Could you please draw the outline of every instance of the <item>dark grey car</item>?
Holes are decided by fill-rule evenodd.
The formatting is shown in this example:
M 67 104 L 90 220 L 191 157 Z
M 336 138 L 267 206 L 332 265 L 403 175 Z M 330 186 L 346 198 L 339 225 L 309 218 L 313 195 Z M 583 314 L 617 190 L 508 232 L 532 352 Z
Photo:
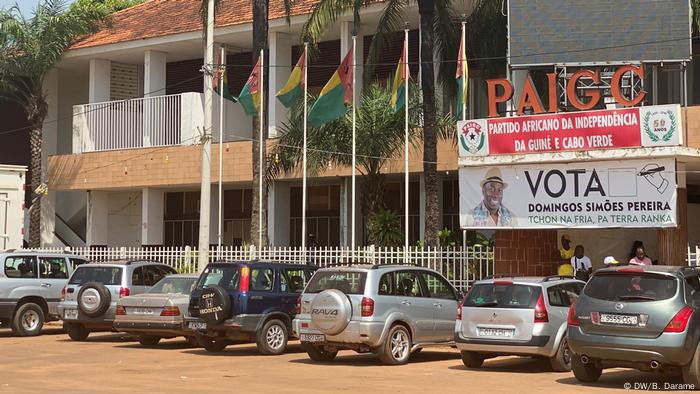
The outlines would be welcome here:
M 573 353 L 572 368 L 576 379 L 586 382 L 597 381 L 604 368 L 627 367 L 647 371 L 682 371 L 685 383 L 700 389 L 700 352 L 697 347 L 700 337 L 700 318 L 696 311 L 700 306 L 700 270 L 689 267 L 665 266 L 629 266 L 599 270 L 593 275 L 575 304 L 570 308 L 568 320 L 569 345 Z

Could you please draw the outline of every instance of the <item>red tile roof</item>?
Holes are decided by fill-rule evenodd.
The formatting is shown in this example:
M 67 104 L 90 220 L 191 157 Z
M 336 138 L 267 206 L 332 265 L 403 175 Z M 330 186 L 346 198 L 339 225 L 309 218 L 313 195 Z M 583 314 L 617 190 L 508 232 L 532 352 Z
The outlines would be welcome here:
M 118 12 L 113 15 L 112 26 L 82 39 L 73 45 L 71 49 L 76 49 L 156 37 L 201 30 L 200 6 L 203 0 L 148 0 L 144 3 Z M 251 0 L 221 0 L 221 5 L 215 20 L 215 27 L 222 27 L 248 23 L 252 22 L 252 9 Z M 298 0 L 293 3 L 291 15 L 301 15 L 309 13 L 318 0 Z M 285 18 L 284 4 L 283 0 L 271 0 L 269 6 L 269 19 Z

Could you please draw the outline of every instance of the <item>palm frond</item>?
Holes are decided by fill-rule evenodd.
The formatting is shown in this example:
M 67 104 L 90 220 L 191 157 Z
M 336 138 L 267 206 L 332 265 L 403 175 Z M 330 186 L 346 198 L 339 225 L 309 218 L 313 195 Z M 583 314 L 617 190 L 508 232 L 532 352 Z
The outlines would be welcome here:
M 400 30 L 404 21 L 404 10 L 408 5 L 408 0 L 387 0 L 377 25 L 377 30 L 373 36 L 368 53 L 368 58 L 365 63 L 369 64 L 365 68 L 366 83 L 371 80 L 370 76 L 374 74 L 375 65 L 380 57 L 389 41 L 389 38 L 392 33 Z
M 288 25 L 292 24 L 291 23 L 291 9 L 293 5 L 294 1 L 295 0 L 284 0 L 285 19 Z
M 206 41 L 207 35 L 207 30 L 208 8 L 208 0 L 201 0 L 200 9 L 199 13 L 202 27 L 203 27 L 202 32 L 202 39 Z M 222 0 L 214 0 L 214 14 L 216 15 L 220 8 Z
M 355 5 L 355 0 L 321 0 L 314 8 L 308 20 L 303 27 L 301 37 L 302 42 L 308 41 L 312 50 L 316 47 L 318 42 L 324 33 L 331 24 L 336 21 L 346 12 L 352 9 Z
M 437 66 L 437 72 L 438 78 L 449 91 L 456 91 L 455 77 L 456 68 L 456 64 L 453 60 L 457 58 L 458 47 L 460 39 L 459 35 L 460 31 L 458 20 L 453 4 L 453 0 L 435 1 L 435 15 L 433 28 L 435 32 L 435 49 L 441 61 Z

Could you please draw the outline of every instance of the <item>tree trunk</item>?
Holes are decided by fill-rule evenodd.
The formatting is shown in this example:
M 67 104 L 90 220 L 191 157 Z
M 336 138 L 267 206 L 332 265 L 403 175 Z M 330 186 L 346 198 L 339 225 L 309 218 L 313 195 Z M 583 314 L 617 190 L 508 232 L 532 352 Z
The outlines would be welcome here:
M 384 183 L 385 176 L 380 173 L 369 173 L 363 177 L 362 194 L 362 213 L 368 220 L 381 209 L 385 209 L 384 198 L 384 189 L 385 181 Z
M 267 245 L 267 182 L 265 176 L 267 166 L 265 160 L 267 156 L 265 144 L 263 142 L 263 163 L 261 172 L 259 157 L 259 129 L 259 118 L 255 118 L 253 125 L 252 161 L 253 167 L 253 202 L 251 222 L 251 242 L 260 248 Z M 253 0 L 253 65 L 257 61 L 261 49 L 265 50 L 263 81 L 262 87 L 264 96 L 263 121 L 263 140 L 265 141 L 267 137 L 268 91 L 269 61 L 267 44 L 268 32 L 268 0 Z M 262 245 L 258 245 L 259 233 L 259 218 L 262 214 Z M 262 177 L 262 209 L 259 213 L 260 189 L 260 177 Z
M 29 248 L 41 248 L 41 193 L 36 193 L 42 183 L 42 132 L 43 124 L 47 111 L 47 105 L 43 98 L 38 97 L 28 110 L 28 119 L 32 127 L 30 131 L 30 185 L 31 189 L 30 193 L 32 204 L 30 208 L 29 233 Z
M 423 143 L 424 147 L 423 158 L 423 167 L 425 194 L 425 227 L 424 242 L 426 246 L 437 247 L 439 242 L 438 235 L 438 222 L 439 210 L 438 206 L 437 145 L 435 91 L 433 59 L 434 47 L 434 32 L 433 28 L 435 7 L 434 0 L 418 0 L 420 20 L 421 60 L 421 80 L 423 115 Z

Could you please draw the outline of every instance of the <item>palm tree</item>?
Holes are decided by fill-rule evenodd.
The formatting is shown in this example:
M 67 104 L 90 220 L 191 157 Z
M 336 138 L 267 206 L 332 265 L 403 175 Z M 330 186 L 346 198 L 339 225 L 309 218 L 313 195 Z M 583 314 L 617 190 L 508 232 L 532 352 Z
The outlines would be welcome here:
M 30 209 L 29 240 L 29 247 L 41 247 L 41 198 L 46 189 L 42 182 L 42 129 L 48 108 L 43 87 L 44 80 L 49 72 L 60 60 L 63 54 L 77 38 L 95 31 L 107 21 L 115 2 L 81 0 L 68 8 L 64 0 L 45 0 L 38 5 L 30 19 L 25 18 L 16 6 L 6 10 L 0 10 L 0 100 L 12 100 L 23 108 L 29 125 L 30 147 L 30 178 L 32 205 Z
M 422 127 L 423 153 L 423 169 L 426 199 L 425 204 L 425 244 L 429 246 L 438 246 L 438 225 L 439 219 L 437 161 L 437 141 L 438 133 L 435 94 L 435 78 L 434 57 L 436 53 L 441 60 L 455 59 L 457 50 L 455 43 L 458 42 L 455 11 L 451 0 L 418 0 L 418 11 L 420 16 L 421 66 L 422 113 L 423 117 Z M 352 12 L 355 26 L 360 24 L 360 9 L 376 3 L 369 0 L 320 0 L 313 10 L 311 15 L 304 28 L 303 36 L 307 38 L 313 46 L 323 35 L 330 25 L 347 12 Z M 369 51 L 368 66 L 364 75 L 370 79 L 372 66 L 378 58 L 391 33 L 401 29 L 405 10 L 411 3 L 406 0 L 386 0 Z M 445 81 L 454 78 L 454 65 L 452 69 L 453 73 L 449 75 L 444 61 L 438 63 L 438 75 Z
M 361 192 L 361 210 L 364 216 L 370 217 L 384 208 L 384 188 L 385 176 L 381 171 L 389 164 L 404 165 L 401 159 L 404 143 L 404 110 L 393 113 L 390 108 L 390 92 L 375 82 L 363 91 L 361 103 L 356 115 L 357 151 L 357 162 L 358 170 L 364 180 Z M 307 132 L 307 166 L 312 176 L 329 166 L 349 166 L 352 162 L 352 129 L 351 116 L 347 116 L 317 128 L 309 128 Z M 301 163 L 303 140 L 303 115 L 300 102 L 291 112 L 288 122 L 282 125 L 281 136 L 268 159 L 271 164 L 268 174 L 273 178 L 285 172 L 292 172 Z M 409 114 L 410 141 L 414 145 L 420 143 L 419 123 L 422 116 L 422 110 L 417 89 L 413 85 L 409 90 Z M 452 119 L 447 116 L 438 119 L 438 127 L 441 137 L 452 133 Z

